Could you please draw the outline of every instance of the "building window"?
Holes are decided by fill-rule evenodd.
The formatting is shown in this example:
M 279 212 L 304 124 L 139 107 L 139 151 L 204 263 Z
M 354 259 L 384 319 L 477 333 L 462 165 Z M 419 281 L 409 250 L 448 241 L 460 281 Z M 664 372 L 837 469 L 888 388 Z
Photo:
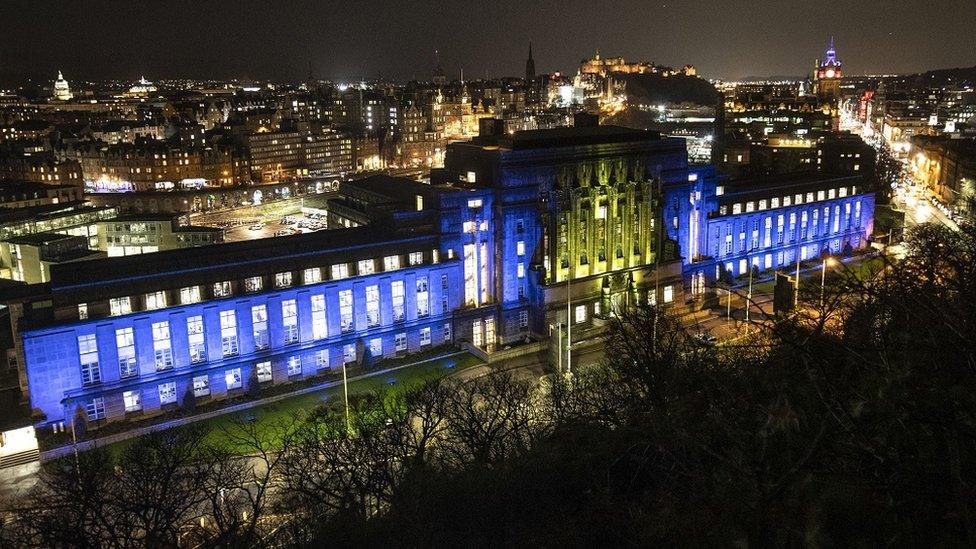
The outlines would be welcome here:
M 527 329 L 528 327 L 529 316 L 528 311 L 524 310 L 519 312 L 518 317 L 518 325 L 520 329 Z
M 284 331 L 284 343 L 287 344 L 297 343 L 299 340 L 299 332 L 296 299 L 282 300 L 282 319 Z
M 373 274 L 375 271 L 375 261 L 372 259 L 367 259 L 358 261 L 357 270 L 358 275 L 364 275 Z
M 275 288 L 286 288 L 292 286 L 292 274 L 289 270 L 289 272 L 283 272 L 275 274 Z
M 88 310 L 87 303 L 79 303 L 78 306 L 78 316 L 79 320 L 84 320 L 88 319 Z
M 428 279 L 425 275 L 416 279 L 417 316 L 421 318 L 429 316 L 429 298 Z
M 153 310 L 165 308 L 167 306 L 166 299 L 166 295 L 164 291 L 159 291 L 155 292 L 152 292 L 145 295 L 146 310 Z
M 257 292 L 262 290 L 263 285 L 263 281 L 261 277 L 249 277 L 244 279 L 245 292 Z
M 443 342 L 450 342 L 452 334 L 452 330 L 451 323 L 445 323 L 443 327 Z
M 195 377 L 192 379 L 193 389 L 193 393 L 195 397 L 202 397 L 210 395 L 210 389 L 209 376 L 205 375 Z
M 482 199 L 472 199 L 467 202 L 469 208 L 478 208 L 482 207 L 483 203 Z M 473 172 L 469 172 L 469 177 L 475 173 Z M 469 182 L 474 182 L 472 178 Z
M 522 256 L 525 255 L 525 245 L 524 241 L 518 241 L 516 244 L 516 251 L 518 256 Z
M 238 341 L 238 337 L 236 325 L 236 312 L 233 310 L 220 311 L 221 340 L 222 348 L 222 355 L 225 357 L 236 356 L 239 352 Z
M 196 303 L 201 301 L 200 286 L 192 286 L 190 287 L 185 287 L 180 289 L 180 303 L 186 305 Z
M 395 351 L 398 352 L 405 352 L 407 349 L 407 342 L 406 333 L 398 333 L 394 335 Z
M 93 334 L 78 336 L 79 354 L 81 367 L 82 385 L 92 385 L 101 381 L 96 336 Z
M 582 323 L 586 321 L 587 317 L 587 309 L 586 305 L 576 305 L 574 312 L 574 323 Z
M 423 253 L 418 251 L 419 252 L 411 252 L 408 257 L 409 265 L 413 266 L 414 265 L 419 265 L 423 263 Z
M 110 298 L 110 316 L 119 316 L 129 314 L 131 313 L 131 306 L 129 297 Z
M 207 358 L 206 350 L 204 329 L 202 316 L 192 316 L 187 318 L 187 326 L 189 354 L 191 364 L 196 364 L 206 362 Z
M 369 340 L 369 346 L 370 356 L 378 358 L 383 356 L 382 347 L 382 338 L 373 338 Z
M 404 282 L 401 280 L 391 281 L 392 308 L 393 318 L 393 322 L 401 322 L 405 319 L 404 306 Z
M 254 347 L 256 351 L 264 350 L 270 348 L 270 340 L 267 325 L 267 315 L 266 304 L 252 306 L 251 310 L 252 316 L 252 330 L 254 342 Z
M 161 407 L 163 406 L 176 403 L 177 398 L 176 391 L 176 382 L 168 382 L 157 385 L 158 393 Z
M 420 346 L 427 346 L 431 344 L 431 330 L 428 326 L 420 329 Z
M 342 264 L 331 265 L 331 278 L 334 280 L 339 280 L 344 279 L 349 277 L 349 271 L 348 264 L 342 262 Z
M 152 324 L 153 343 L 156 371 L 163 371 L 173 368 L 173 360 L 169 325 L 169 321 L 162 321 Z
M 344 345 L 343 350 L 343 363 L 347 364 L 356 362 L 357 357 L 356 348 L 356 344 L 351 343 Z
M 105 417 L 104 399 L 101 397 L 97 397 L 89 401 L 85 405 L 85 409 L 87 416 L 90 421 L 95 421 L 106 418 Z
M 263 361 L 255 364 L 256 378 L 259 383 L 269 382 L 272 381 L 272 369 L 270 361 Z
M 328 336 L 326 311 L 325 304 L 325 296 L 322 294 L 311 296 L 310 300 L 311 304 L 312 330 L 312 337 L 316 340 L 323 339 Z
M 400 268 L 400 256 L 396 255 L 384 257 L 384 271 L 392 271 L 396 270 Z
M 301 375 L 302 371 L 301 358 L 299 355 L 293 355 L 288 357 L 287 362 L 287 374 L 289 377 Z
M 312 284 L 321 282 L 322 278 L 321 269 L 317 267 L 304 269 L 303 274 L 303 278 L 304 284 Z
M 234 368 L 225 371 L 225 382 L 227 390 L 240 389 L 242 386 L 241 368 Z
M 314 352 L 314 359 L 315 365 L 317 370 L 320 370 L 329 368 L 329 349 L 321 349 Z
M 213 288 L 213 295 L 218 298 L 222 297 L 226 297 L 231 295 L 231 283 L 228 281 L 225 281 L 214 283 Z
M 366 295 L 366 317 L 367 327 L 375 327 L 380 325 L 380 312 L 379 293 L 377 285 L 371 285 L 366 287 L 365 291 Z
M 127 391 L 123 392 L 123 399 L 125 412 L 129 413 L 132 412 L 137 412 L 142 410 L 141 397 L 141 393 L 137 390 L 133 391 Z
M 120 373 L 120 378 L 126 378 L 134 376 L 138 374 L 135 351 L 133 329 L 131 328 L 116 329 L 116 338 L 118 353 Z
M 340 312 L 340 329 L 342 333 L 351 332 L 354 328 L 352 290 L 343 290 L 339 292 Z
M 517 266 L 517 277 L 520 278 L 524 278 L 525 274 L 525 268 L 524 263 L 518 263 Z
M 672 285 L 668 285 L 664 287 L 663 294 L 663 299 L 664 303 L 672 303 L 674 296 L 674 289 Z

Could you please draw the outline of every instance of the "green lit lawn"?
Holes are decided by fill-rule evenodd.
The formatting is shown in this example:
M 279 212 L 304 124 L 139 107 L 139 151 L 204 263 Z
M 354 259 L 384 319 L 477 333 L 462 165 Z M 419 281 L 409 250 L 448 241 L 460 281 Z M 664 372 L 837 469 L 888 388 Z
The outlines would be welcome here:
M 320 390 L 283 399 L 272 403 L 214 417 L 192 423 L 192 426 L 202 428 L 208 433 L 206 439 L 209 443 L 220 445 L 227 440 L 222 430 L 243 418 L 260 426 L 273 426 L 279 423 L 288 421 L 294 414 L 312 409 L 327 402 L 342 403 L 342 386 L 340 381 L 338 385 Z M 483 363 L 478 358 L 467 353 L 446 357 L 436 358 L 405 367 L 395 371 L 349 382 L 350 396 L 383 390 L 405 388 L 429 379 L 443 377 L 451 373 Z M 110 451 L 118 452 L 139 441 L 139 436 L 107 446 Z

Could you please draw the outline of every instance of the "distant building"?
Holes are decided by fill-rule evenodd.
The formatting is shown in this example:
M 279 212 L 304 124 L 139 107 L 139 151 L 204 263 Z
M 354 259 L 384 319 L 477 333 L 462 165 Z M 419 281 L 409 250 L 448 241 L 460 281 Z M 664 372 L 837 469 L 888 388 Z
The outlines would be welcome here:
M 50 270 L 52 265 L 95 259 L 105 257 L 104 253 L 89 249 L 86 237 L 47 232 L 14 237 L 0 242 L 0 277 L 33 284 L 44 283 L 51 279 Z
M 825 52 L 824 59 L 816 62 L 813 78 L 815 94 L 821 102 L 834 103 L 840 98 L 840 85 L 843 74 L 841 61 L 837 59 L 833 36 L 830 41 Z
M 126 214 L 113 219 L 101 221 L 97 224 L 98 234 L 98 249 L 106 252 L 109 257 L 141 254 L 176 249 L 211 245 L 223 242 L 223 229 L 208 227 L 181 226 L 177 217 L 170 214 Z
M 532 51 L 532 46 L 530 41 L 529 46 L 528 57 L 525 63 L 525 79 L 528 84 L 534 80 L 536 76 L 536 71 L 535 62 L 533 58 Z
M 74 97 L 71 91 L 68 83 L 59 70 L 58 73 L 58 77 L 54 84 L 53 94 L 53 98 L 58 101 L 69 101 Z

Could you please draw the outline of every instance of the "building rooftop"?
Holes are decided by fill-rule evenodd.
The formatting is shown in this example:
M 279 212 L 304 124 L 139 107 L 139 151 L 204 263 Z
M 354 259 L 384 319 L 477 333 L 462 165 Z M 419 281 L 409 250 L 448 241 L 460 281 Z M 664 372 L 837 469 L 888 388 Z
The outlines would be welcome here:
M 56 291 L 87 286 L 111 286 L 121 282 L 130 282 L 174 276 L 178 277 L 209 271 L 232 278 L 228 270 L 244 269 L 258 274 L 261 264 L 280 264 L 282 270 L 297 268 L 304 257 L 312 258 L 332 254 L 343 257 L 345 261 L 353 260 L 357 249 L 380 244 L 385 245 L 408 241 L 428 235 L 405 236 L 401 239 L 391 238 L 391 230 L 386 227 L 365 226 L 354 228 L 329 230 L 297 235 L 228 243 L 212 246 L 178 249 L 133 256 L 114 257 L 68 266 L 53 266 L 51 274 L 52 290 Z

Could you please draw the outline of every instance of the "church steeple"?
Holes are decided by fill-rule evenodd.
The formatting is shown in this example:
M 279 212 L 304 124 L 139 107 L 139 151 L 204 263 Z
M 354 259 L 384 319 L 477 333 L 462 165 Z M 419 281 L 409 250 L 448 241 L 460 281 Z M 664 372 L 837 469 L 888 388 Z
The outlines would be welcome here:
M 536 72 L 535 65 L 532 52 L 532 45 L 530 40 L 529 45 L 528 57 L 525 64 L 525 78 L 527 82 L 535 80 Z

